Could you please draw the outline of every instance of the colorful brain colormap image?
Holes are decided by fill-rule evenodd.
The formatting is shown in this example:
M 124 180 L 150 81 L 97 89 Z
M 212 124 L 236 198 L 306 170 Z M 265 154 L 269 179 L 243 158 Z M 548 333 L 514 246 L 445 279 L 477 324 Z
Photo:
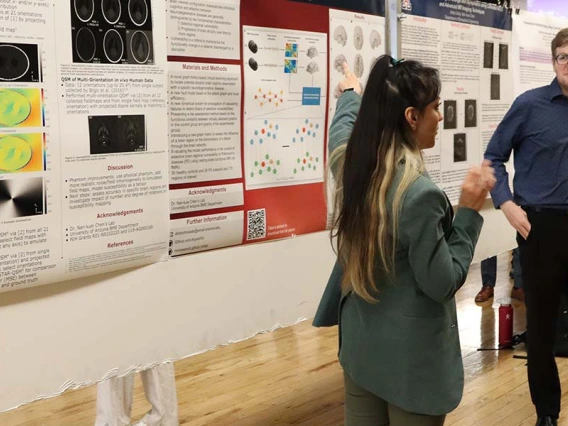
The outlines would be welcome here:
M 22 134 L 4 135 L 0 134 L 0 174 L 5 173 L 17 173 L 43 171 L 43 134 L 38 133 L 36 134 Z
M 41 94 L 39 89 L 6 89 L 2 88 L 0 91 L 0 127 L 42 127 Z

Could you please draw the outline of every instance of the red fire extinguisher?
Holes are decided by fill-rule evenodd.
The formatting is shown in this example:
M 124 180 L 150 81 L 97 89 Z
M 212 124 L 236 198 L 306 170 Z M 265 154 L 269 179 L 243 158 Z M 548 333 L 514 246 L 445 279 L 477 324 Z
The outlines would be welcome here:
M 513 319 L 514 313 L 513 308 L 510 302 L 505 302 L 500 304 L 499 311 L 499 348 L 512 348 L 513 328 Z

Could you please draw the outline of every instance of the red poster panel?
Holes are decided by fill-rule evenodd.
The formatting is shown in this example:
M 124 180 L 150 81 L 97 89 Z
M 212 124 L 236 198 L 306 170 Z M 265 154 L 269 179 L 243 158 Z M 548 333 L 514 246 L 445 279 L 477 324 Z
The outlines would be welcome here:
M 223 20 L 226 30 L 230 30 L 231 17 L 240 16 L 238 49 L 235 38 L 217 43 L 211 33 L 204 35 L 191 47 L 185 46 L 184 52 L 193 51 L 195 55 L 176 56 L 170 51 L 169 61 L 170 133 L 170 255 L 175 256 L 230 246 L 275 240 L 325 230 L 327 218 L 324 185 L 329 102 L 329 29 L 330 15 L 328 6 L 285 0 L 241 0 L 239 13 L 229 14 L 230 5 L 220 10 L 218 4 L 205 0 L 193 10 L 204 17 L 204 24 Z M 174 16 L 170 16 L 170 45 L 174 47 Z M 208 41 L 215 52 L 209 55 L 205 45 Z

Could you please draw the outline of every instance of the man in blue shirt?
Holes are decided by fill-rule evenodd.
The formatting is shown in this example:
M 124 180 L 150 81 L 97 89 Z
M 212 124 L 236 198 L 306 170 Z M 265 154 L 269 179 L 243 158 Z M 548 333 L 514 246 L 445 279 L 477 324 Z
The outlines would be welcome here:
M 520 249 L 527 318 L 528 378 L 532 401 L 536 408 L 538 418 L 536 426 L 556 426 L 560 410 L 561 391 L 559 378 L 553 350 L 561 293 L 568 280 L 568 28 L 559 32 L 552 42 L 552 60 L 556 77 L 550 85 L 528 91 L 517 98 L 497 129 L 487 148 L 484 158 L 491 160 L 498 181 L 491 194 L 495 206 L 501 209 L 510 223 L 517 231 L 517 241 Z M 510 190 L 505 165 L 513 150 L 515 163 L 514 196 Z

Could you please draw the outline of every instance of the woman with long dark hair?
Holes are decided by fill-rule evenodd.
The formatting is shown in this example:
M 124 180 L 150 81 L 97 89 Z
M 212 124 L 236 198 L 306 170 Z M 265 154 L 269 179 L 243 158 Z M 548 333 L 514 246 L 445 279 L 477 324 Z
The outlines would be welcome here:
M 343 92 L 338 101 L 336 114 L 330 127 L 329 166 L 336 179 L 334 235 L 337 239 L 338 260 L 314 321 L 315 326 L 339 324 L 340 359 L 345 379 L 345 426 L 436 426 L 443 425 L 446 415 L 460 403 L 463 390 L 463 374 L 454 295 L 465 281 L 483 221 L 479 211 L 495 181 L 493 171 L 488 163 L 470 169 L 462 185 L 459 206 L 455 216 L 448 198 L 430 179 L 426 172 L 421 150 L 434 147 L 439 123 L 443 117 L 439 110 L 441 85 L 438 72 L 415 61 L 398 61 L 383 55 L 372 68 L 363 96 L 357 78 L 344 66 L 345 79 L 338 88 Z

